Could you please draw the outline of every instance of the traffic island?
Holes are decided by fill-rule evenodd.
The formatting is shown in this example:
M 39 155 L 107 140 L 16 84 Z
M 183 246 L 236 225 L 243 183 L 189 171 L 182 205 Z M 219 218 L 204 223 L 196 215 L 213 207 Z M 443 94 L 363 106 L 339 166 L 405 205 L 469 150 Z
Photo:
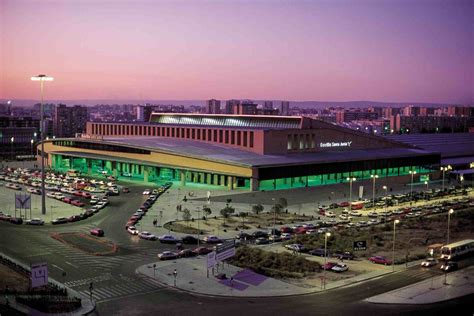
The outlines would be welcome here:
M 101 256 L 112 255 L 118 251 L 118 246 L 110 241 L 90 236 L 83 233 L 77 232 L 69 232 L 67 233 L 50 233 L 51 237 L 67 245 L 92 255 Z

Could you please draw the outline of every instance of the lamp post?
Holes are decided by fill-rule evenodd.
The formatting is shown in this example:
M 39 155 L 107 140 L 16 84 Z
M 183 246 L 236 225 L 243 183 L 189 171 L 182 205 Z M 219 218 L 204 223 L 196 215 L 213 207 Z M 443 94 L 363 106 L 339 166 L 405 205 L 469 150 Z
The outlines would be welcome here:
M 197 247 L 201 246 L 199 245 L 200 241 L 199 243 L 200 233 L 200 227 L 199 223 L 200 217 L 200 211 L 199 207 L 196 211 L 198 212 L 198 217 L 197 222 L 198 226 L 197 241 Z
M 275 198 L 272 198 L 274 213 L 273 230 L 271 235 L 275 235 L 276 225 L 276 205 L 274 201 L 275 201 Z M 273 242 L 274 242 L 274 238 L 272 237 L 273 238 Z
M 12 162 L 14 160 L 13 157 L 14 157 L 13 150 L 14 137 L 12 137 L 10 138 L 11 146 L 11 158 Z
M 349 203 L 349 209 L 351 212 L 352 208 L 352 182 L 356 180 L 356 178 L 354 177 L 349 177 L 348 176 L 347 181 L 349 181 L 350 186 Z
M 323 278 L 323 287 L 325 290 L 326 286 L 326 281 L 325 274 L 326 270 L 327 256 L 327 240 L 331 235 L 331 233 L 330 232 L 326 232 L 325 235 L 325 240 L 324 257 L 324 261 Z
M 44 127 L 44 81 L 53 81 L 53 78 L 43 74 L 39 74 L 41 75 L 31 77 L 31 81 L 40 81 L 41 102 L 40 105 L 40 130 L 41 152 L 41 197 L 42 201 L 41 208 L 41 214 L 45 215 L 46 213 L 45 179 L 44 160 L 44 138 L 45 134 Z
M 378 177 L 379 177 L 376 173 L 375 175 L 371 175 L 371 177 L 373 180 L 373 208 L 375 211 L 375 182 Z
M 409 173 L 411 176 L 410 194 L 410 204 L 412 204 L 413 200 L 413 183 L 414 175 L 418 172 L 414 171 L 411 171 L 410 169 Z
M 395 259 L 395 247 L 396 229 L 396 225 L 401 221 L 397 219 L 398 220 L 394 220 L 393 229 L 393 240 L 392 257 L 392 271 L 396 270 L 395 269 L 394 262 L 395 262 L 394 257 Z
M 449 244 L 450 240 L 450 218 L 452 213 L 454 213 L 454 210 L 453 209 L 449 209 L 448 214 L 448 218 L 447 235 L 447 244 Z
M 426 186 L 426 191 L 429 191 L 429 185 L 428 181 L 424 181 L 424 183 Z
M 33 156 L 33 146 L 34 140 L 32 139 L 30 140 L 31 146 L 31 156 Z
M 449 170 L 452 170 L 452 168 L 449 164 L 448 166 L 442 167 L 440 169 L 442 172 L 442 190 L 444 193 L 445 185 L 445 172 Z
M 384 189 L 385 193 L 384 208 L 384 212 L 386 218 L 387 215 L 387 195 L 388 187 L 384 185 L 382 188 Z

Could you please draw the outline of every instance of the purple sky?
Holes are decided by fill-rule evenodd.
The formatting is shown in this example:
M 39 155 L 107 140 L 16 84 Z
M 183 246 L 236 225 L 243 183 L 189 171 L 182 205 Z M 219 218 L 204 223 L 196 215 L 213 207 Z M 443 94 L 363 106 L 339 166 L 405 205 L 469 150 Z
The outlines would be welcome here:
M 0 0 L 0 98 L 37 99 L 39 94 L 38 83 L 28 80 L 33 74 L 44 73 L 55 77 L 55 82 L 47 83 L 46 98 L 55 99 L 178 99 L 237 98 L 344 101 L 349 100 L 367 100 L 402 102 L 473 103 L 474 79 L 474 1 L 396 0 L 246 1 L 147 1 L 85 0 L 43 1 Z

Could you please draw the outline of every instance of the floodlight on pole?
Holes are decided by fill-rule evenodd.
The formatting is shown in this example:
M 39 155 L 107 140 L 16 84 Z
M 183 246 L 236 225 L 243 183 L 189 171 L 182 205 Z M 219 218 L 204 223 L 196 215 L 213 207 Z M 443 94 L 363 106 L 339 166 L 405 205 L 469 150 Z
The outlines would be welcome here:
M 40 105 L 40 130 L 41 152 L 41 214 L 45 215 L 46 213 L 45 177 L 44 162 L 44 138 L 45 134 L 44 121 L 44 81 L 54 81 L 53 77 L 42 74 L 35 76 L 31 77 L 31 81 L 39 81 L 40 83 L 41 102 Z
M 349 204 L 349 210 L 352 210 L 352 182 L 357 180 L 356 179 L 355 177 L 349 177 L 348 176 L 347 181 L 349 181 L 350 187 Z
M 373 208 L 375 211 L 375 182 L 378 177 L 379 179 L 379 175 L 375 174 L 376 175 L 371 175 L 371 177 L 373 180 Z
M 396 230 L 396 226 L 399 222 L 400 224 L 400 220 L 396 219 L 393 223 L 393 240 L 392 257 L 392 271 L 396 270 L 395 269 L 395 246 Z

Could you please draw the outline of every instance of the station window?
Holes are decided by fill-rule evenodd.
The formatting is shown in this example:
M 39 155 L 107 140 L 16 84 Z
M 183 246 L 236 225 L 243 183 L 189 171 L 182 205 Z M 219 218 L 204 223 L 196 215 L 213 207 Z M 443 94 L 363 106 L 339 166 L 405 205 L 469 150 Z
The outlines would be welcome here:
M 250 148 L 253 148 L 254 146 L 254 133 L 252 130 L 250 133 L 250 140 L 249 138 L 250 144 Z
M 247 140 L 248 135 L 247 131 L 244 131 L 243 134 L 243 146 L 246 147 L 247 147 L 248 143 L 248 138 Z
M 234 145 L 235 143 L 235 131 L 232 130 L 231 133 L 231 144 Z
M 237 145 L 240 146 L 241 146 L 241 131 L 237 131 Z
M 201 138 L 201 130 L 199 129 L 196 130 L 197 134 L 197 139 L 200 140 Z
M 225 143 L 228 144 L 229 142 L 229 132 L 227 129 L 225 132 Z
M 213 140 L 215 142 L 217 142 L 217 130 L 214 129 L 213 131 L 214 135 Z
M 222 143 L 223 141 L 223 131 L 221 130 L 219 130 L 219 142 Z

